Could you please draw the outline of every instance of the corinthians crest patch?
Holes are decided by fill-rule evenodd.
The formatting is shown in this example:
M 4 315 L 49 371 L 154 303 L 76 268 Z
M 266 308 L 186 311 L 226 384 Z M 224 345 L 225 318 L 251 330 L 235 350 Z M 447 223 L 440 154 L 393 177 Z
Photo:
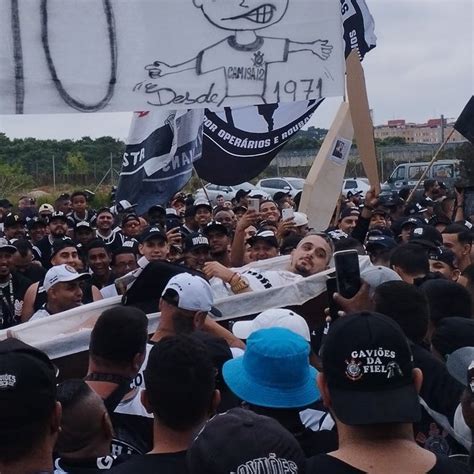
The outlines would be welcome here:
M 356 359 L 352 359 L 349 361 L 345 361 L 347 365 L 345 373 L 348 378 L 353 381 L 359 380 L 362 377 L 363 373 L 361 367 L 362 363 L 359 361 L 354 360 Z

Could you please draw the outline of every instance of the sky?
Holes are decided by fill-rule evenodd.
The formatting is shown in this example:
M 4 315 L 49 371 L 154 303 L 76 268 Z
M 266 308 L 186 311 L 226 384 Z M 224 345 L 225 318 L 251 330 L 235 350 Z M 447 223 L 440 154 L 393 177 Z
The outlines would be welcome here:
M 405 119 L 410 122 L 423 123 L 442 114 L 446 117 L 455 119 L 474 92 L 474 8 L 471 0 L 365 0 L 375 20 L 376 34 L 378 38 L 377 47 L 365 57 L 364 66 L 370 106 L 373 112 L 374 124 L 379 125 L 393 119 Z M 91 114 L 0 116 L 0 131 L 12 138 L 30 137 L 63 139 L 68 138 L 77 139 L 87 135 L 93 138 L 107 135 L 125 140 L 132 115 L 128 113 Z M 325 101 L 307 125 L 329 128 L 342 98 L 330 98 Z

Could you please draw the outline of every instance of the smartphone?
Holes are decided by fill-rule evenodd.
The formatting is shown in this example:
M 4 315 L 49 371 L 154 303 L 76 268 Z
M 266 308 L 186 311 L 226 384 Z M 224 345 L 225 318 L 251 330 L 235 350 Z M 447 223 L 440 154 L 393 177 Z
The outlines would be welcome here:
M 249 198 L 248 201 L 248 209 L 250 210 L 254 210 L 258 212 L 259 212 L 260 202 L 260 200 L 255 198 Z
M 337 288 L 337 292 L 342 296 L 349 299 L 355 296 L 361 286 L 359 263 L 358 254 L 356 250 L 346 250 L 342 251 L 334 252 L 334 259 L 336 272 Z
M 331 277 L 326 280 L 326 285 L 328 301 L 329 314 L 333 323 L 338 317 L 338 312 L 340 309 L 333 297 L 334 293 L 338 292 L 337 285 L 337 277 Z
M 294 210 L 291 208 L 286 208 L 282 209 L 282 218 L 283 220 L 292 219 L 294 218 Z

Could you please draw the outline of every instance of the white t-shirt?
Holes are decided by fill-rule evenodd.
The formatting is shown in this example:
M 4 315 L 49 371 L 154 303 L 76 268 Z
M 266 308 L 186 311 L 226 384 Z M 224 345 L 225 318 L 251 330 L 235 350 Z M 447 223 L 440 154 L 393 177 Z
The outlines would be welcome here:
M 51 314 L 44 308 L 46 307 L 43 307 L 41 308 L 35 312 L 29 320 L 30 321 L 42 319 L 50 316 Z

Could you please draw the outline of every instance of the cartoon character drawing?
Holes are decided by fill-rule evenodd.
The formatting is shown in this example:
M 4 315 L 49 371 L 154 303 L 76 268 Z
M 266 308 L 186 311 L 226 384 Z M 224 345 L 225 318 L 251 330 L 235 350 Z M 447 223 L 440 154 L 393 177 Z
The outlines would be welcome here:
M 289 0 L 193 0 L 194 5 L 201 10 L 206 19 L 217 28 L 233 32 L 233 34 L 199 52 L 196 57 L 178 64 L 170 65 L 162 61 L 156 61 L 146 66 L 149 78 L 154 79 L 192 69 L 199 75 L 222 69 L 225 76 L 225 95 L 218 105 L 220 106 L 226 98 L 237 97 L 255 97 L 255 104 L 265 103 L 265 94 L 267 79 L 267 68 L 270 63 L 288 62 L 288 56 L 292 53 L 309 51 L 324 62 L 330 57 L 333 47 L 328 40 L 319 39 L 309 42 L 298 42 L 285 38 L 274 38 L 259 36 L 257 32 L 279 22 L 285 15 L 288 9 Z

